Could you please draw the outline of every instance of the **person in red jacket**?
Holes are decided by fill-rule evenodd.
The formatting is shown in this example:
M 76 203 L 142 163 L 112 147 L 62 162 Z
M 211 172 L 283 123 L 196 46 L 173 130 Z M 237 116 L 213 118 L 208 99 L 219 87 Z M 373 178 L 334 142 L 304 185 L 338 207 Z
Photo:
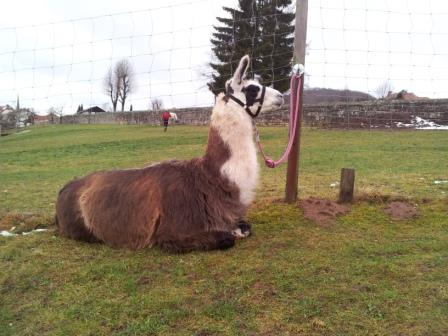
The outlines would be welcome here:
M 167 111 L 166 111 L 162 113 L 162 116 L 164 128 L 164 132 L 168 131 L 167 130 L 168 125 L 170 117 L 171 117 L 170 113 Z

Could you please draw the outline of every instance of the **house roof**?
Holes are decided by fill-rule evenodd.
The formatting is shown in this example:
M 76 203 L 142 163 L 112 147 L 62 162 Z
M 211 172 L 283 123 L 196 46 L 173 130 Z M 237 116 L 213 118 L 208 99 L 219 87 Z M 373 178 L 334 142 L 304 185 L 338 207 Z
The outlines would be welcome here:
M 5 113 L 3 114 L 7 114 L 13 111 L 12 107 L 11 107 L 8 105 L 4 106 L 0 106 L 0 114 Z
M 91 107 L 80 112 L 81 113 L 87 112 L 89 113 L 93 112 L 95 113 L 102 112 L 106 112 L 105 110 L 97 106 L 92 106 L 94 107 Z

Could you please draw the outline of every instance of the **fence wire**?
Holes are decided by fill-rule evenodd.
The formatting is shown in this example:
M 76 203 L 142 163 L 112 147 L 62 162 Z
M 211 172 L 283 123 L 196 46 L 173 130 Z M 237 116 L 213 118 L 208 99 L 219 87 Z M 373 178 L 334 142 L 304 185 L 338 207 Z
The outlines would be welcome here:
M 222 6 L 237 7 L 237 0 L 221 3 L 202 0 L 192 0 L 187 2 L 168 3 L 156 2 L 144 9 L 56 21 L 47 23 L 0 27 L 0 105 L 15 106 L 19 96 L 21 106 L 34 109 L 42 115 L 51 107 L 62 109 L 64 114 L 74 114 L 78 106 L 100 106 L 107 110 L 111 107 L 102 85 L 108 69 L 121 59 L 130 59 L 134 69 L 136 88 L 126 103 L 126 109 L 143 110 L 149 109 L 152 99 L 161 99 L 168 108 L 183 107 L 212 106 L 214 99 L 206 84 L 214 73 L 209 64 L 213 59 L 211 39 L 214 26 L 219 26 L 216 16 L 225 16 Z M 425 1 L 401 0 L 395 1 L 309 0 L 305 104 L 356 103 L 360 101 L 370 101 L 368 105 L 344 109 L 356 115 L 341 116 L 341 108 L 335 110 L 330 108 L 311 109 L 310 124 L 328 127 L 379 127 L 376 119 L 389 121 L 382 127 L 405 128 L 427 121 L 427 126 L 448 124 L 446 106 L 438 100 L 447 96 L 448 80 L 448 47 L 447 40 L 448 5 L 442 0 Z M 259 57 L 270 59 L 284 57 L 281 67 L 291 66 L 291 60 L 273 47 Z M 408 102 L 424 102 L 427 113 L 420 117 Z M 265 37 L 281 38 L 281 33 L 275 29 L 264 33 Z M 373 117 L 372 103 L 379 100 L 383 102 L 376 107 L 381 113 Z M 238 41 L 253 45 L 253 36 L 246 36 Z M 391 101 L 397 98 L 405 103 L 401 110 Z M 254 12 L 251 18 L 245 19 L 249 24 L 257 18 Z M 273 78 L 273 86 L 286 78 Z M 272 64 L 268 70 L 274 74 L 275 68 Z M 279 14 L 264 15 L 278 18 Z M 329 117 L 322 120 L 324 111 Z M 232 59 L 236 66 L 237 59 Z
M 362 188 L 390 192 L 402 189 L 404 194 L 426 195 L 448 193 L 447 175 L 442 170 L 447 164 L 444 153 L 446 136 L 442 133 L 434 135 L 408 135 L 403 132 L 375 132 L 381 130 L 448 129 L 448 34 L 448 3 L 441 0 L 418 1 L 414 0 L 309 0 L 307 43 L 304 124 L 312 128 L 331 129 L 336 132 L 312 133 L 313 129 L 305 127 L 302 137 L 301 167 L 302 189 L 308 195 L 325 193 L 337 185 L 337 169 L 347 166 L 360 169 Z M 214 73 L 209 62 L 215 62 L 211 40 L 214 27 L 221 26 L 215 17 L 229 17 L 222 7 L 237 8 L 238 0 L 211 1 L 207 0 L 148 2 L 147 8 L 78 18 L 69 18 L 50 22 L 0 27 L 0 112 L 17 107 L 34 109 L 38 114 L 46 114 L 52 107 L 64 115 L 74 114 L 81 103 L 85 107 L 98 106 L 110 111 L 111 104 L 102 84 L 109 68 L 122 59 L 129 59 L 134 69 L 136 87 L 126 102 L 125 110 L 133 106 L 134 114 L 122 114 L 114 119 L 118 123 L 158 122 L 158 118 L 145 114 L 154 99 L 161 100 L 166 108 L 211 107 L 215 98 L 206 86 Z M 256 57 L 272 61 L 259 70 L 271 74 L 273 86 L 284 81 L 288 75 L 274 75 L 278 69 L 292 66 L 291 54 L 277 50 L 275 43 L 283 37 L 276 24 L 272 31 L 263 31 L 264 37 L 273 39 L 274 44 Z M 289 114 L 285 111 L 260 117 L 260 121 L 270 124 L 287 124 Z M 259 19 L 280 19 L 282 14 L 266 13 L 260 18 L 254 10 L 250 17 L 241 21 L 250 24 Z M 255 48 L 254 36 L 235 37 L 233 42 L 244 42 L 252 55 Z M 207 109 L 198 109 L 197 124 L 206 124 L 209 113 Z M 274 197 L 278 195 L 279 181 L 273 172 L 271 185 Z M 229 73 L 223 75 L 230 77 L 239 59 L 234 55 Z M 281 145 L 279 140 L 276 146 L 267 149 L 278 155 Z M 83 121 L 97 122 L 101 116 L 89 117 Z M 369 130 L 373 132 L 344 132 L 348 129 Z M 68 122 L 76 122 L 76 117 L 67 117 Z M 408 178 L 414 178 L 416 183 L 410 183 Z M 274 66 L 273 60 L 282 59 Z M 295 12 L 293 4 L 288 10 Z

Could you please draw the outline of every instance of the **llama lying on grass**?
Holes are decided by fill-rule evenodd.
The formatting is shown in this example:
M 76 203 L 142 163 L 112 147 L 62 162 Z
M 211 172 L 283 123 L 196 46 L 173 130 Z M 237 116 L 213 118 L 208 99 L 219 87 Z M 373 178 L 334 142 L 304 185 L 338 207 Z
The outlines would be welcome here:
M 234 245 L 235 239 L 249 236 L 250 226 L 244 220 L 246 209 L 253 199 L 259 171 L 253 134 L 252 118 L 262 111 L 279 107 L 283 102 L 282 95 L 276 90 L 262 86 L 258 81 L 244 79 L 250 60 L 246 55 L 241 60 L 233 77 L 226 84 L 226 94 L 220 94 L 213 109 L 205 156 L 187 161 L 169 161 L 138 169 L 97 172 L 70 182 L 61 189 L 56 205 L 55 220 L 61 234 L 70 238 L 92 242 L 102 242 L 114 247 L 123 247 L 135 249 L 156 246 L 169 251 L 182 252 L 197 250 L 226 249 Z

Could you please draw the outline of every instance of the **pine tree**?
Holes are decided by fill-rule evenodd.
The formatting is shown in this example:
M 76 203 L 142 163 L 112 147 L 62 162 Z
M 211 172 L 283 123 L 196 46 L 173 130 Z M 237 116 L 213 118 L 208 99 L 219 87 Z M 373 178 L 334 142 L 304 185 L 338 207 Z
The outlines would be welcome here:
M 211 40 L 213 46 L 212 50 L 217 61 L 209 64 L 214 71 L 211 80 L 208 84 L 209 89 L 215 94 L 224 91 L 225 81 L 230 78 L 237 66 L 240 58 L 247 53 L 251 56 L 251 64 L 250 75 L 256 74 L 261 76 L 264 85 L 272 86 L 281 92 L 289 89 L 289 75 L 291 68 L 291 61 L 293 54 L 293 37 L 294 27 L 293 22 L 295 15 L 291 12 L 292 0 L 239 0 L 237 8 L 222 7 L 229 14 L 230 18 L 216 18 L 221 26 L 214 26 L 215 31 Z

